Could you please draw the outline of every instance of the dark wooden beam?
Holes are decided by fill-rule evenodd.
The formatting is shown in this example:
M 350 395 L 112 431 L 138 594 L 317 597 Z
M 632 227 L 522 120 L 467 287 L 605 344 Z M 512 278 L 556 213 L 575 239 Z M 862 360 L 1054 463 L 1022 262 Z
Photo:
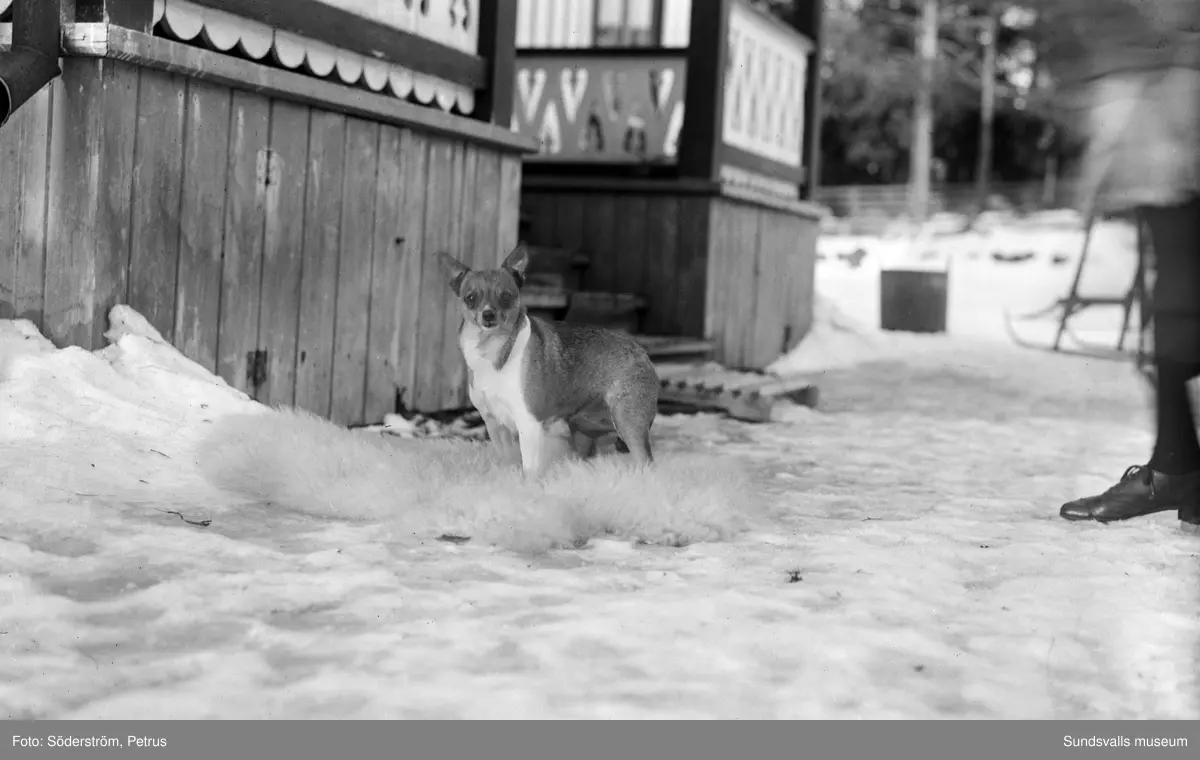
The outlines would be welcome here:
M 77 23 L 101 23 L 119 26 L 148 34 L 153 29 L 153 0 L 68 0 L 74 7 L 74 18 Z
M 382 60 L 475 89 L 486 89 L 489 85 L 488 67 L 484 58 L 454 49 L 417 35 L 382 24 L 368 18 L 316 0 L 190 0 L 195 4 L 220 10 L 339 48 Z
M 693 0 L 691 13 L 689 46 L 687 51 L 686 114 L 680 137 L 677 166 L 681 177 L 716 180 L 719 172 L 722 143 L 722 124 L 724 104 L 724 85 L 728 46 L 728 4 L 733 0 Z
M 488 80 L 486 86 L 477 94 L 475 117 L 506 128 L 511 124 L 515 96 L 517 0 L 480 0 L 478 25 L 479 35 L 479 55 L 488 62 Z
M 11 49 L 0 53 L 0 126 L 4 125 L 14 112 L 61 73 L 59 58 L 61 31 L 58 5 L 52 0 L 16 0 L 13 7 L 13 23 Z
M 60 46 L 61 29 L 58 6 L 55 0 L 15 0 L 13 4 L 13 13 L 12 48 L 30 48 L 48 56 L 57 57 Z
M 808 66 L 805 99 L 805 116 L 804 145 L 802 151 L 802 161 L 806 171 L 802 194 L 804 200 L 812 200 L 819 184 L 820 176 L 821 132 L 823 113 L 821 92 L 822 86 L 821 72 L 824 47 L 823 22 L 824 10 L 824 0 L 794 0 L 792 24 L 794 28 L 813 42 L 813 52 Z

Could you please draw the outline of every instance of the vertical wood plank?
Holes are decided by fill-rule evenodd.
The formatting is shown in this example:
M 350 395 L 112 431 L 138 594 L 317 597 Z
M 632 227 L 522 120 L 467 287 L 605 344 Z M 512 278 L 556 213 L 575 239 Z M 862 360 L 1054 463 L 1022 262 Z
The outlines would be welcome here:
M 502 155 L 500 169 L 499 215 L 497 248 L 505 256 L 518 243 L 521 197 L 522 167 L 520 155 Z
M 340 424 L 362 424 L 366 384 L 369 319 L 371 308 L 371 274 L 375 233 L 376 189 L 380 177 L 379 168 L 380 127 L 378 123 L 351 117 L 346 124 L 346 164 L 342 195 L 342 216 L 337 279 L 338 292 L 334 342 L 331 419 Z
M 617 222 L 615 199 L 613 194 L 598 194 L 591 198 L 586 208 L 584 217 L 585 247 L 590 257 L 590 262 L 583 279 L 585 289 L 595 291 L 612 291 L 618 278 L 614 239 Z
M 175 299 L 179 258 L 181 177 L 183 166 L 183 134 L 185 107 L 186 81 L 183 77 L 151 69 L 141 69 L 137 100 L 137 130 L 134 148 L 128 289 L 127 304 L 146 318 L 168 342 L 172 341 L 176 307 Z
M 248 357 L 258 346 L 267 188 L 265 173 L 267 169 L 271 105 L 267 97 L 235 89 L 231 95 L 228 145 L 227 188 L 225 204 L 217 342 L 217 363 L 219 375 L 230 385 L 256 397 L 259 390 L 250 382 Z
M 643 194 L 627 194 L 619 197 L 617 205 L 617 222 L 614 248 L 613 252 L 617 268 L 613 289 L 617 292 L 644 294 L 643 269 L 647 254 L 646 248 L 647 238 L 647 196 Z
M 647 232 L 643 270 L 643 288 L 649 300 L 649 305 L 643 330 L 648 334 L 663 335 L 679 335 L 679 320 L 677 316 L 681 285 L 677 260 L 681 203 L 678 197 L 665 194 L 651 197 L 647 209 Z
M 586 195 L 577 193 L 562 194 L 558 200 L 555 216 L 555 227 L 554 238 L 558 246 L 574 250 L 584 250 L 586 246 L 586 240 L 584 230 L 584 207 L 590 197 Z
M 420 411 L 436 411 L 440 406 L 445 373 L 442 350 L 447 299 L 451 296 L 435 255 L 450 248 L 451 218 L 454 213 L 454 173 L 462 157 L 456 157 L 456 144 L 448 138 L 435 137 L 430 139 L 423 238 L 420 257 L 421 273 L 420 309 L 416 339 L 417 362 L 414 387 L 414 408 Z
M 707 292 L 710 286 L 709 279 L 711 211 L 714 200 L 707 197 L 691 196 L 680 199 L 679 224 L 677 247 L 674 270 L 669 274 L 676 283 L 675 314 L 678 334 L 690 337 L 702 337 L 706 335 Z
M 422 134 L 405 130 L 406 142 L 403 147 L 403 179 L 404 189 L 398 222 L 401 226 L 401 244 L 397 250 L 400 268 L 395 298 L 398 311 L 398 338 L 395 345 L 397 382 L 395 387 L 403 405 L 409 408 L 416 408 L 416 369 L 420 362 L 420 340 L 422 298 L 422 270 L 424 266 L 425 236 L 425 211 L 429 201 L 426 190 L 430 176 L 430 140 Z M 437 283 L 442 288 L 446 283 Z
M 523 203 L 530 216 L 529 235 L 531 244 L 541 246 L 553 246 L 557 244 L 556 233 L 556 218 L 559 197 L 553 194 L 538 192 L 523 197 Z
M 475 239 L 476 204 L 475 199 L 476 170 L 478 149 L 473 143 L 456 145 L 454 176 L 452 194 L 454 211 L 451 222 L 449 251 L 470 266 L 478 266 Z M 442 288 L 444 316 L 441 362 L 445 376 L 440 406 L 445 409 L 462 408 L 467 389 L 466 366 L 457 342 L 457 331 L 461 321 L 461 306 L 447 286 Z
M 754 334 L 753 329 L 757 316 L 758 304 L 756 298 L 761 226 L 759 209 L 745 204 L 734 204 L 738 218 L 738 232 L 732 247 L 736 286 L 733 301 L 727 309 L 727 330 L 733 341 L 736 359 L 735 367 L 749 367 L 753 349 Z
M 704 320 L 704 337 L 714 342 L 714 355 L 719 356 L 723 351 L 724 332 L 723 328 L 725 297 L 729 285 L 726 271 L 728 258 L 726 250 L 729 236 L 727 230 L 728 217 L 726 204 L 718 198 L 712 198 L 709 215 L 709 231 L 707 237 L 707 257 Z
M 304 230 L 306 171 L 310 108 L 289 102 L 274 99 L 271 103 L 269 180 L 266 194 L 261 297 L 257 348 L 267 351 L 267 378 L 257 395 L 258 400 L 277 406 L 290 406 L 294 403 Z
M 63 74 L 54 84 L 48 185 L 47 244 L 45 291 L 45 332 L 58 346 L 73 345 L 89 349 L 102 348 L 109 310 L 126 298 L 130 236 L 130 209 L 134 142 L 137 123 L 136 115 L 138 68 L 112 59 L 66 58 L 62 62 Z
M 815 263 L 816 249 L 820 231 L 819 223 L 816 219 L 795 218 L 792 225 L 794 245 L 792 264 L 792 274 L 788 296 L 791 332 L 790 338 L 791 348 L 802 339 L 812 327 L 815 302 Z
M 17 282 L 19 274 L 19 254 L 23 208 L 23 177 L 20 156 L 28 148 L 23 139 L 24 124 L 29 119 L 25 109 L 19 109 L 0 131 L 0 319 L 12 319 L 17 315 L 16 302 Z
M 303 238 L 296 357 L 294 405 L 321 416 L 328 416 L 332 397 L 333 350 L 337 305 L 339 254 L 346 143 L 346 116 L 314 108 L 311 112 L 303 219 Z
M 231 92 L 229 88 L 190 78 L 187 83 L 182 184 L 181 188 L 178 285 L 175 301 L 174 343 L 184 355 L 211 371 L 218 371 L 217 353 L 222 275 L 222 256 L 225 232 L 227 178 L 230 167 Z
M 465 263 L 476 269 L 495 267 L 508 250 L 503 250 L 499 244 L 502 170 L 501 155 L 487 149 L 481 149 L 476 152 L 474 185 L 467 188 L 473 195 L 473 229 L 471 233 L 471 256 Z M 462 408 L 470 408 L 469 386 L 464 380 L 458 402 Z M 460 319 L 456 317 L 454 324 L 457 330 Z M 452 343 L 457 352 L 457 339 Z
M 748 342 L 752 349 L 747 361 L 749 366 L 761 369 L 778 357 L 782 348 L 788 314 L 782 290 L 788 285 L 788 270 L 787 266 L 788 246 L 785 235 L 790 231 L 786 214 L 760 209 L 758 213 L 758 239 L 757 264 L 754 293 L 755 315 L 749 334 L 750 338 Z
M 409 165 L 405 150 L 411 147 L 410 132 L 388 125 L 381 125 L 378 148 L 378 167 L 373 200 L 374 211 L 367 348 L 365 403 L 363 412 L 364 422 L 379 423 L 386 414 L 393 412 L 398 387 L 408 379 L 398 377 L 400 341 L 410 337 L 402 335 L 400 318 L 402 282 L 401 267 L 404 248 L 405 225 L 402 216 L 406 193 L 404 170 Z
M 18 156 L 22 200 L 18 234 L 16 238 L 16 274 L 13 303 L 16 317 L 30 320 L 41 329 L 43 320 L 44 282 L 45 271 L 48 155 L 53 87 L 46 86 L 29 100 L 18 113 L 21 118 L 21 150 Z

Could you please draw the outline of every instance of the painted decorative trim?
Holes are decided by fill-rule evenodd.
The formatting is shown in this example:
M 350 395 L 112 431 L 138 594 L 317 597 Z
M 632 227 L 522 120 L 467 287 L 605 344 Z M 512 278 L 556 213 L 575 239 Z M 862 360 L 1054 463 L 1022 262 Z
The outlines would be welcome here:
M 722 130 L 723 141 L 728 145 L 793 168 L 801 167 L 804 133 L 806 74 L 812 43 L 803 36 L 744 4 L 743 0 L 733 0 L 729 10 L 728 40 L 729 52 L 725 80 L 725 101 Z
M 599 53 L 594 56 L 551 57 L 532 54 L 518 59 L 512 131 L 538 140 L 540 152 L 526 161 L 616 164 L 674 164 L 684 117 L 686 62 L 683 56 L 635 58 L 606 57 Z
M 2 16 L 8 11 L 12 4 L 12 0 L 0 0 L 0 16 Z
M 439 78 L 417 73 L 405 68 L 274 29 L 269 26 L 181 0 L 154 0 L 156 33 L 167 38 L 224 53 L 232 53 L 260 62 L 266 60 L 280 67 L 323 79 L 329 79 L 437 107 L 448 112 L 456 108 L 460 113 L 469 114 L 474 110 L 475 92 L 471 89 Z M 477 17 L 479 0 L 427 0 L 423 3 L 400 0 L 323 0 L 329 4 L 469 53 L 477 52 L 478 26 L 468 20 Z M 435 23 L 432 18 L 456 19 L 455 24 Z
M 518 0 L 516 48 L 547 48 L 570 49 L 590 48 L 593 44 L 595 0 Z
M 800 200 L 799 186 L 795 183 L 789 182 L 730 165 L 722 165 L 719 173 L 720 181 L 724 185 L 791 200 Z

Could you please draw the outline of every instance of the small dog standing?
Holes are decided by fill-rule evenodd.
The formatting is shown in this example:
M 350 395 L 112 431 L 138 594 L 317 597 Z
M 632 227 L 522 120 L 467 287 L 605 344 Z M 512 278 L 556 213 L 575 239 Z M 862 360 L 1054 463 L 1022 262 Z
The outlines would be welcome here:
M 497 269 L 474 271 L 446 253 L 438 255 L 452 291 L 459 298 L 464 317 L 457 339 L 468 368 L 470 400 L 483 418 L 489 434 L 507 460 L 518 452 L 524 473 L 535 476 L 572 450 L 585 458 L 594 453 L 596 438 L 615 431 L 639 464 L 653 463 L 649 433 L 656 415 L 658 399 L 658 375 L 645 350 L 628 335 L 600 328 L 548 321 L 528 316 L 519 296 L 529 255 L 523 244 L 519 244 Z

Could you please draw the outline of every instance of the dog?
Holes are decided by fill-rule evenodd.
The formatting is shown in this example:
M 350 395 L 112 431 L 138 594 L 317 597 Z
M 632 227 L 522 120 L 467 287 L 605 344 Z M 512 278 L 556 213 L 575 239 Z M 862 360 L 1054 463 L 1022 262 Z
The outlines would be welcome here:
M 614 432 L 640 466 L 654 463 L 649 433 L 657 413 L 659 383 L 656 371 L 645 349 L 627 334 L 596 327 L 549 321 L 528 315 L 520 297 L 529 260 L 527 247 L 520 242 L 496 269 L 474 271 L 446 252 L 437 255 L 451 291 L 459 300 L 463 318 L 458 333 L 458 343 L 468 369 L 470 401 L 483 417 L 489 436 L 507 461 L 518 455 L 525 476 L 539 476 L 553 463 L 573 452 L 585 459 L 595 455 L 597 439 Z

